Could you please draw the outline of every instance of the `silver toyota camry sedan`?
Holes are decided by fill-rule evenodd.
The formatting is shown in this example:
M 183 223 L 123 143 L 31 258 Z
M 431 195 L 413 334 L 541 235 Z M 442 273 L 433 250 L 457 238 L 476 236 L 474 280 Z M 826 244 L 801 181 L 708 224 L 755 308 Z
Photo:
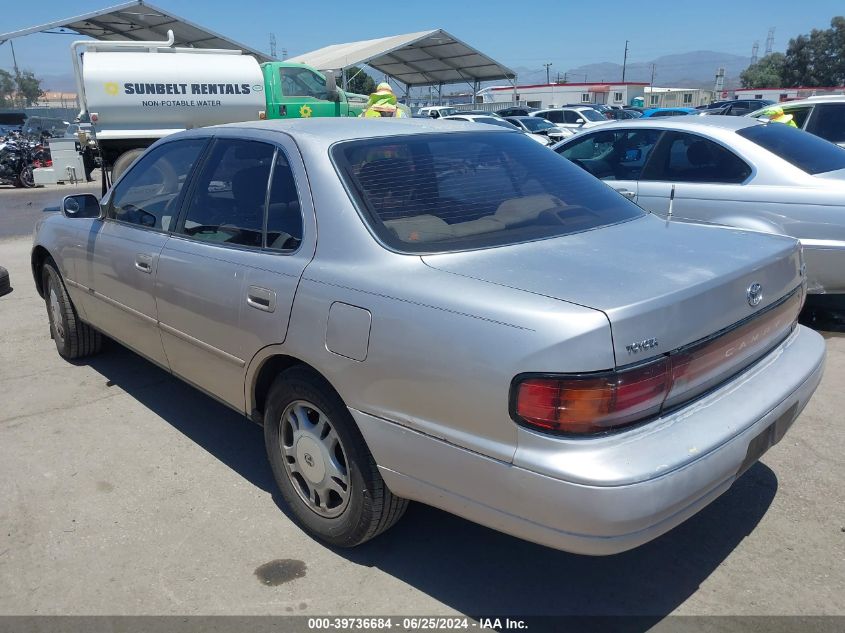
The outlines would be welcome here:
M 712 223 L 792 236 L 801 240 L 807 265 L 809 292 L 817 304 L 845 308 L 845 150 L 810 134 L 781 124 L 740 117 L 677 117 L 614 123 L 553 146 L 555 150 L 645 208 L 666 218 L 671 212 L 673 219 Z
M 67 197 L 59 214 L 44 217 L 35 230 L 32 262 L 35 284 L 46 303 L 51 335 L 61 356 L 75 360 L 98 352 L 105 334 L 264 426 L 267 454 L 282 495 L 300 524 L 313 535 L 337 546 L 354 546 L 376 536 L 399 520 L 409 500 L 421 501 L 521 538 L 575 552 L 604 555 L 633 548 L 662 534 L 712 502 L 788 430 L 815 390 L 822 374 L 825 350 L 821 336 L 795 323 L 807 291 L 801 247 L 796 239 L 734 229 L 665 221 L 645 211 L 521 133 L 471 124 L 414 120 L 319 119 L 246 123 L 177 133 L 156 143 L 127 170 L 102 200 L 88 194 Z

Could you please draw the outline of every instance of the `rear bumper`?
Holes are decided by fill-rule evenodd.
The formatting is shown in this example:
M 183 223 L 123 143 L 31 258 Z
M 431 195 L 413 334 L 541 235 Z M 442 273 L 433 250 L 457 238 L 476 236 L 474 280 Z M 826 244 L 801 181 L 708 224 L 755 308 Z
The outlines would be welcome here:
M 634 548 L 672 529 L 718 497 L 786 431 L 806 404 L 821 380 L 826 344 L 819 334 L 799 326 L 788 339 L 759 362 L 708 396 L 651 424 L 603 438 L 577 440 L 554 438 L 519 429 L 519 444 L 510 465 L 358 411 L 352 411 L 389 487 L 397 495 L 426 503 L 514 536 L 562 550 L 591 555 L 607 555 Z
M 845 294 L 845 242 L 836 240 L 818 240 L 802 239 L 804 258 L 807 267 L 808 287 L 808 294 L 825 294 L 834 295 Z

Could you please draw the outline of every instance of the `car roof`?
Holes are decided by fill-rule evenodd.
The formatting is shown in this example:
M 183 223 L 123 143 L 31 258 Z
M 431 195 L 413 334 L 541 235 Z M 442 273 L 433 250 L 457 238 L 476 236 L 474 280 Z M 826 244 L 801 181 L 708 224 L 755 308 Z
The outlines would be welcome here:
M 815 96 L 804 99 L 773 104 L 783 107 L 788 107 L 810 105 L 817 105 L 829 101 L 835 103 L 840 103 L 845 101 L 845 95 L 823 95 L 821 96 Z
M 729 131 L 735 131 L 756 125 L 766 125 L 762 122 L 755 118 L 742 117 L 702 116 L 681 115 L 652 118 L 641 118 L 610 122 L 593 129 L 597 131 L 604 131 L 619 128 L 637 127 L 670 128 L 677 130 L 700 131 L 724 130 Z
M 508 116 L 503 118 L 507 119 L 526 120 L 536 120 L 537 117 L 533 117 L 528 115 L 515 115 L 513 116 Z
M 385 137 L 410 134 L 441 133 L 448 131 L 471 131 L 481 133 L 508 132 L 508 130 L 494 126 L 481 126 L 458 120 L 445 121 L 426 118 L 376 118 L 354 117 L 322 117 L 317 118 L 283 119 L 241 122 L 195 129 L 190 132 L 198 135 L 219 129 L 239 129 L 263 132 L 278 132 L 292 135 L 299 139 L 328 144 L 344 140 Z

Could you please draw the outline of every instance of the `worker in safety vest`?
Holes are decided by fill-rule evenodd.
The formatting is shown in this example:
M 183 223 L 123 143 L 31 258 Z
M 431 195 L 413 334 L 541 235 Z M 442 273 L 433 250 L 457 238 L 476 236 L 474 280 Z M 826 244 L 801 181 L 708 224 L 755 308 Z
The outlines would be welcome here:
M 398 105 L 397 99 L 388 83 L 382 82 L 377 87 L 376 91 L 370 95 L 366 108 L 360 116 L 368 118 L 390 117 L 401 118 L 407 117 L 407 113 Z
M 770 122 L 782 123 L 792 127 L 798 127 L 793 119 L 793 115 L 784 113 L 783 108 L 779 106 L 773 106 L 766 109 L 760 113 L 760 116 L 768 118 Z

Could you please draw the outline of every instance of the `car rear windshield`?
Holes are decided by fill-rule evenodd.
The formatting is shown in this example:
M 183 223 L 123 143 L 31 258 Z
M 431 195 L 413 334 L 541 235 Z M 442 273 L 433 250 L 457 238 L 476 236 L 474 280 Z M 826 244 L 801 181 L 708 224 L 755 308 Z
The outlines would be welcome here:
M 340 173 L 369 226 L 388 247 L 407 253 L 436 253 L 489 247 L 548 238 L 583 231 L 640 217 L 644 211 L 561 156 L 521 134 L 502 132 L 456 132 L 443 134 L 423 134 L 341 142 L 332 147 L 332 155 Z
M 539 117 L 526 117 L 520 120 L 528 130 L 535 131 L 553 129 L 557 127 L 548 121 Z
M 759 145 L 809 174 L 817 174 L 841 169 L 845 169 L 845 149 L 839 147 L 814 135 L 781 123 L 770 123 L 746 127 L 737 131 L 739 135 Z

